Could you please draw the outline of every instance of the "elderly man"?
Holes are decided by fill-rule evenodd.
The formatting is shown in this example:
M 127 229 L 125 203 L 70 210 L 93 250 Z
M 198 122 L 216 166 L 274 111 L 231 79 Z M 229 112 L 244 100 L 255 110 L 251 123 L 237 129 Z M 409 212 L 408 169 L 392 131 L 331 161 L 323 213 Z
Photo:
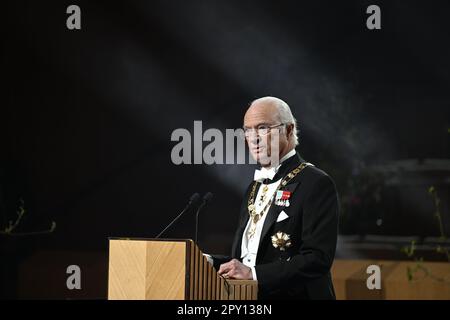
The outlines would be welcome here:
M 330 270 L 336 249 L 339 205 L 337 193 L 333 180 L 324 172 L 313 165 L 304 161 L 296 152 L 295 148 L 298 143 L 296 122 L 288 105 L 282 100 L 272 97 L 263 97 L 252 102 L 244 117 L 244 127 L 245 137 L 251 154 L 262 168 L 255 171 L 255 180 L 250 183 L 244 198 L 240 213 L 240 219 L 232 247 L 232 257 L 213 256 L 214 266 L 223 277 L 231 279 L 253 279 L 258 281 L 260 299 L 335 299 Z

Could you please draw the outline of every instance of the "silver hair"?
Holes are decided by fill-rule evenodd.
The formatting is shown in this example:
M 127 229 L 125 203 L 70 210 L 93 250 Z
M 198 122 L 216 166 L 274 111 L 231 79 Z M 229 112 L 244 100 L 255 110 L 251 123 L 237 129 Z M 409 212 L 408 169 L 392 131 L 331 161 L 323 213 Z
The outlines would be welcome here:
M 279 121 L 284 124 L 293 124 L 293 134 L 292 138 L 295 146 L 299 144 L 298 132 L 297 125 L 297 121 L 293 115 L 289 106 L 286 102 L 278 98 L 270 96 L 267 96 L 254 100 L 250 105 L 257 101 L 260 102 L 272 102 L 277 106 L 278 112 Z

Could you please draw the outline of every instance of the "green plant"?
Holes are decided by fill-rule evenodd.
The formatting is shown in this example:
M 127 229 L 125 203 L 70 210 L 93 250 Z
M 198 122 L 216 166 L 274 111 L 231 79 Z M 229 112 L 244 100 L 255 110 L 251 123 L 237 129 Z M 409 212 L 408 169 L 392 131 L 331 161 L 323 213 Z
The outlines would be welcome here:
M 434 276 L 423 264 L 423 257 L 418 258 L 415 253 L 416 249 L 416 242 L 412 241 L 410 245 L 402 248 L 402 252 L 406 254 L 409 258 L 413 258 L 417 263 L 414 267 L 407 267 L 407 277 L 409 281 L 417 280 L 420 279 L 414 276 L 422 270 L 423 276 L 422 278 L 428 277 L 436 281 L 445 282 L 450 285 L 450 281 L 445 278 Z M 432 196 L 435 209 L 434 216 L 437 220 L 440 234 L 439 239 L 444 241 L 448 238 L 445 233 L 443 224 L 442 219 L 441 208 L 440 210 L 441 201 L 434 186 L 430 186 L 428 189 L 428 193 Z M 436 245 L 435 250 L 437 253 L 445 255 L 448 262 L 450 262 L 450 254 L 448 248 Z
M 0 235 L 19 236 L 25 236 L 32 235 L 45 234 L 52 233 L 56 228 L 56 222 L 52 220 L 52 223 L 49 229 L 45 230 L 26 232 L 14 232 L 14 231 L 20 224 L 20 223 L 26 212 L 24 200 L 21 198 L 20 200 L 19 198 L 19 203 L 18 208 L 16 212 L 17 215 L 15 220 L 9 220 L 8 225 L 2 230 L 0 230 Z

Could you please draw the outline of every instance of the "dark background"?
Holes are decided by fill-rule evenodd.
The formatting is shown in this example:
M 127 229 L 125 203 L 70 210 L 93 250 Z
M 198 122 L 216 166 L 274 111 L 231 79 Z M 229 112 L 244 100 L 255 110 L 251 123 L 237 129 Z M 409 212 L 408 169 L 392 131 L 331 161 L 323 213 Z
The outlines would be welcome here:
M 211 191 L 216 195 L 202 216 L 199 243 L 205 252 L 229 253 L 242 194 L 252 177 L 254 167 L 249 165 L 174 165 L 171 161 L 171 133 L 179 127 L 193 131 L 193 120 L 203 120 L 203 128 L 239 128 L 247 105 L 255 98 L 270 95 L 285 99 L 299 122 L 300 142 L 298 150 L 304 158 L 326 171 L 335 179 L 341 198 L 342 208 L 338 257 L 407 259 L 400 249 L 414 240 L 421 245 L 421 254 L 432 260 L 445 259 L 433 250 L 436 243 L 448 244 L 439 231 L 432 197 L 426 190 L 434 185 L 441 200 L 441 213 L 445 233 L 450 234 L 449 198 L 450 168 L 450 27 L 448 23 L 450 4 L 446 1 L 203 1 L 122 1 L 117 3 L 93 1 L 25 1 L 3 4 L 2 70 L 0 188 L 0 229 L 4 230 L 14 220 L 22 199 L 26 212 L 13 234 L 0 233 L 2 298 L 106 298 L 108 236 L 153 237 L 182 209 L 192 193 Z M 65 286 L 66 266 L 78 264 L 82 271 L 82 291 L 69 291 Z M 71 3 L 81 6 L 82 30 L 73 31 L 66 29 L 66 9 Z M 191 214 L 186 216 L 165 236 L 193 238 L 193 219 Z M 382 30 L 366 29 L 366 9 L 371 3 L 381 6 Z M 51 234 L 28 234 L 48 230 L 53 220 L 57 227 Z

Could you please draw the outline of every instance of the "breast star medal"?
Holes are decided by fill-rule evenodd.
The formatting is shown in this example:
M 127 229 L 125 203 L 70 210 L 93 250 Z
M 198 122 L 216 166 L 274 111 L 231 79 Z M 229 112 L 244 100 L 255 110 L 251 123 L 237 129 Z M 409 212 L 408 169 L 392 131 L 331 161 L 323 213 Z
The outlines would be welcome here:
M 279 248 L 279 250 L 283 251 L 287 250 L 285 249 L 291 246 L 291 244 L 290 235 L 287 234 L 280 231 L 279 231 L 271 237 L 272 243 L 272 244 L 275 248 Z

